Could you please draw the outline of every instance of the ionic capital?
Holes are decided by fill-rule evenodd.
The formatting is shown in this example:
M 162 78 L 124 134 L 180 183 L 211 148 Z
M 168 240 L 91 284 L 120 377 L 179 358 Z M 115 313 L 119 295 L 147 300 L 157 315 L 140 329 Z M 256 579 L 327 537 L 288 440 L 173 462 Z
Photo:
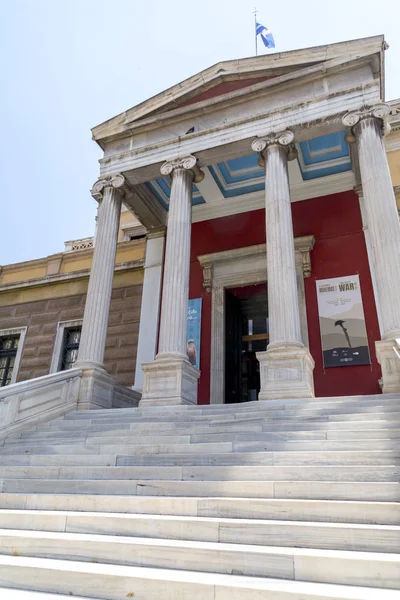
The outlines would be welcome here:
M 118 173 L 98 180 L 94 185 L 91 191 L 93 198 L 99 202 L 103 199 L 104 191 L 108 186 L 120 192 L 123 197 L 128 187 L 127 182 L 125 178 L 122 174 Z
M 259 165 L 264 167 L 265 157 L 265 151 L 272 146 L 277 145 L 286 149 L 288 154 L 288 161 L 297 158 L 297 151 L 293 144 L 294 138 L 294 133 L 289 130 L 284 130 L 286 131 L 276 133 L 274 132 L 265 136 L 257 138 L 252 142 L 251 147 L 253 151 L 260 154 Z
M 183 169 L 187 170 L 191 172 L 193 176 L 193 183 L 199 183 L 203 180 L 205 175 L 203 171 L 198 167 L 196 156 L 190 155 L 185 157 L 175 158 L 167 161 L 161 166 L 160 170 L 162 175 L 166 176 L 170 175 L 172 178 L 173 172 L 177 169 Z
M 382 126 L 382 131 L 384 135 L 390 132 L 390 126 L 385 119 L 390 113 L 390 105 L 382 103 L 372 106 L 364 106 L 359 109 L 345 113 L 342 118 L 342 122 L 349 130 L 346 136 L 346 141 L 353 144 L 356 140 L 354 128 L 358 124 L 363 120 L 370 118 L 379 120 Z

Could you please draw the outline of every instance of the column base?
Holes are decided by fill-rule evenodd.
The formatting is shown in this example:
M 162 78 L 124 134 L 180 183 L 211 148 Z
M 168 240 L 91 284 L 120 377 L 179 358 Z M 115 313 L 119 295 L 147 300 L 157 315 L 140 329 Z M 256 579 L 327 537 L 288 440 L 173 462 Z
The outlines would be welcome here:
M 303 346 L 283 346 L 276 346 L 264 352 L 260 352 L 256 354 L 260 364 L 260 371 L 261 389 L 259 395 L 259 401 L 264 401 L 280 399 L 305 398 L 314 398 L 314 392 L 313 373 L 314 365 L 314 361 L 308 349 Z
M 189 362 L 186 357 L 176 356 L 170 355 L 169 357 L 159 358 L 150 363 L 143 363 L 142 366 L 144 376 L 142 396 L 140 403 L 140 407 L 147 406 L 166 406 L 188 404 L 197 404 L 197 396 L 198 380 L 200 376 L 199 370 L 192 366 Z
M 394 340 L 380 340 L 375 342 L 376 353 L 378 362 L 381 366 L 382 372 L 382 393 L 400 393 L 400 361 L 394 350 L 395 342 Z
M 77 406 L 78 411 L 88 410 L 136 407 L 140 400 L 140 394 L 130 388 L 125 387 L 117 383 L 115 378 L 107 373 L 105 369 L 98 366 L 91 366 L 87 363 L 80 363 L 79 366 L 82 370 L 82 375 Z

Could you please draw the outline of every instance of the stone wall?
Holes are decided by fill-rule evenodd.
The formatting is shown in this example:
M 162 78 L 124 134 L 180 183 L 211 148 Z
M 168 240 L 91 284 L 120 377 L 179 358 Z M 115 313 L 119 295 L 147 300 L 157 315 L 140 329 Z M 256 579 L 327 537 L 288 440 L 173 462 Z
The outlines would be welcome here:
M 83 317 L 86 294 L 81 294 L 52 298 L 36 301 L 0 306 L 0 329 L 28 326 L 17 381 L 23 381 L 28 379 L 49 374 L 58 322 L 79 319 Z M 133 385 L 136 360 L 142 290 L 142 284 L 114 289 L 111 303 L 105 357 L 105 365 L 109 373 L 115 375 L 119 383 L 126 386 Z

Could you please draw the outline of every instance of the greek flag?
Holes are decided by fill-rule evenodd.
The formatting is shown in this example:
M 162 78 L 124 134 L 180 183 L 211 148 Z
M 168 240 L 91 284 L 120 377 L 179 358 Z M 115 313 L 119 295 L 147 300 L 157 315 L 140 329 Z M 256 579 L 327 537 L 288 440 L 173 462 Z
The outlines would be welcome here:
M 264 44 L 267 48 L 275 48 L 275 42 L 272 33 L 264 26 L 257 22 L 256 23 L 256 36 L 260 35 L 261 38 Z

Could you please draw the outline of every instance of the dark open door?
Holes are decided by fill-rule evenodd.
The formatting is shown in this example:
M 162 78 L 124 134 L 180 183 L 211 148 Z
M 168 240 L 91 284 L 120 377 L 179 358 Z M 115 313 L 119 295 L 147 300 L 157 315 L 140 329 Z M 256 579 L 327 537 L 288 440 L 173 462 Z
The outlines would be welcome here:
M 241 402 L 241 352 L 243 329 L 243 318 L 241 309 L 240 300 L 227 290 L 225 292 L 225 354 L 225 403 L 234 403 Z

